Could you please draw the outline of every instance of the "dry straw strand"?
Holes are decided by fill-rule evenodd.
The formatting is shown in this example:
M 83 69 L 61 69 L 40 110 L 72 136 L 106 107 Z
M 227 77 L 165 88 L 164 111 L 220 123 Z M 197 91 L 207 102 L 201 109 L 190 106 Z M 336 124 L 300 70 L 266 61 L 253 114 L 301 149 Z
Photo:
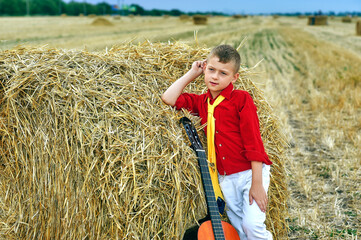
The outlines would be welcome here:
M 198 46 L 192 47 L 182 43 L 152 43 L 147 41 L 139 45 L 123 44 L 105 52 L 90 53 L 85 51 L 22 47 L 0 52 L 0 78 L 1 82 L 0 99 L 0 180 L 0 238 L 11 239 L 82 239 L 86 238 L 109 239 L 180 239 L 186 229 L 207 213 L 197 161 L 177 120 L 186 113 L 178 112 L 162 103 L 159 96 L 173 81 L 183 75 L 195 60 L 204 59 L 210 50 Z M 250 92 L 258 108 L 262 135 L 267 150 L 273 163 L 270 191 L 270 206 L 267 215 L 267 224 L 277 238 L 287 236 L 285 218 L 287 214 L 286 205 L 287 193 L 283 163 L 285 142 L 271 108 L 264 99 L 262 93 L 249 78 L 249 70 L 241 68 L 241 79 L 236 86 Z M 187 86 L 189 91 L 200 93 L 204 90 L 201 79 Z M 197 117 L 188 115 L 195 123 L 198 129 L 202 128 Z

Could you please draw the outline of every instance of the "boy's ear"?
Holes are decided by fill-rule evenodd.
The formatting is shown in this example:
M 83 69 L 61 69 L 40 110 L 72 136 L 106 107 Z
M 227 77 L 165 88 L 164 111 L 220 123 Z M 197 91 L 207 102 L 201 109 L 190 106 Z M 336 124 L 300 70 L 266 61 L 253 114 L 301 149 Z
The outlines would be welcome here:
M 205 61 L 203 64 L 203 71 L 205 71 L 207 66 L 207 62 Z
M 235 83 L 236 81 L 239 77 L 239 73 L 238 71 L 235 75 L 234 73 L 234 80 L 233 78 L 232 83 Z

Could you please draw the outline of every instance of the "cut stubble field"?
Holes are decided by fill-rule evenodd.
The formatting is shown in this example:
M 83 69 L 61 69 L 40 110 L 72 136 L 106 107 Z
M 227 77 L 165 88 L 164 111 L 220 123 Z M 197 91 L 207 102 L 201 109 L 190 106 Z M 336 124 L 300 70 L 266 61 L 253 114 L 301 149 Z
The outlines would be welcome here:
M 70 49 L 86 49 L 90 51 L 102 51 L 128 42 L 141 43 L 148 40 L 154 42 L 182 41 L 190 45 L 202 45 L 210 48 L 219 44 L 224 43 L 237 47 L 242 43 L 240 50 L 243 65 L 250 68 L 259 63 L 253 70 L 253 79 L 263 91 L 282 124 L 282 129 L 289 142 L 286 165 L 289 196 L 288 205 L 289 214 L 288 219 L 290 239 L 358 239 L 361 235 L 361 176 L 361 36 L 355 36 L 355 20 L 351 23 L 343 23 L 337 18 L 329 20 L 329 24 L 325 26 L 307 26 L 307 19 L 281 17 L 276 19 L 269 17 L 249 17 L 245 19 L 234 19 L 230 17 L 209 17 L 207 25 L 195 25 L 189 21 L 183 21 L 173 17 L 122 17 L 118 19 L 108 17 L 113 26 L 96 26 L 90 25 L 94 19 L 86 17 L 15 17 L 13 18 L 0 18 L 0 50 L 3 51 L 20 45 L 43 46 Z

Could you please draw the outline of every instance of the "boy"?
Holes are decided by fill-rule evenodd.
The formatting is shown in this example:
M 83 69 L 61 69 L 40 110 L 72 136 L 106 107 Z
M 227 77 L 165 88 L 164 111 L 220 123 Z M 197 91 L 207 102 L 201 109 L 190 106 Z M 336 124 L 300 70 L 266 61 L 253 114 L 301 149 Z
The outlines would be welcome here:
M 227 207 L 227 215 L 242 240 L 247 239 L 272 239 L 271 233 L 267 231 L 264 222 L 267 203 L 267 194 L 270 178 L 269 168 L 272 163 L 265 152 L 259 129 L 259 123 L 255 105 L 250 95 L 245 91 L 233 89 L 233 84 L 239 77 L 240 57 L 236 49 L 228 45 L 221 45 L 214 48 L 210 53 L 207 60 L 194 62 L 190 70 L 184 75 L 173 83 L 162 95 L 162 99 L 166 104 L 174 106 L 178 109 L 184 108 L 195 114 L 199 115 L 202 124 L 210 125 L 207 110 L 213 108 L 214 137 L 207 136 L 207 142 L 212 140 L 215 150 L 215 161 L 218 172 L 218 179 Z M 199 95 L 188 93 L 182 93 L 183 89 L 192 81 L 202 74 L 204 72 L 204 80 L 208 89 L 207 93 Z M 206 132 L 211 132 L 209 127 Z M 210 151 L 207 156 L 210 158 Z

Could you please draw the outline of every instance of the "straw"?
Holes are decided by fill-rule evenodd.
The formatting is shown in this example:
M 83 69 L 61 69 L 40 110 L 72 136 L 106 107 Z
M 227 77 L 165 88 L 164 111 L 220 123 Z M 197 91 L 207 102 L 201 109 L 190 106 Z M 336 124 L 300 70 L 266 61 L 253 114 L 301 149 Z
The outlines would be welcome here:
M 206 215 L 206 205 L 196 158 L 178 121 L 185 114 L 194 121 L 200 133 L 202 127 L 198 118 L 182 111 L 177 111 L 162 103 L 160 96 L 173 81 L 183 75 L 190 67 L 193 61 L 206 58 L 210 49 L 178 43 L 152 43 L 148 41 L 138 45 L 124 44 L 105 52 L 92 52 L 43 48 L 20 47 L 0 53 L 0 130 L 0 238 L 13 239 L 181 239 L 186 229 Z M 247 69 L 241 68 L 241 79 L 236 86 L 250 92 L 258 108 L 262 134 L 266 149 L 273 163 L 271 184 L 269 192 L 270 203 L 266 223 L 275 236 L 280 237 L 287 235 L 285 218 L 287 214 L 286 202 L 287 194 L 285 179 L 283 149 L 287 147 L 271 108 L 249 78 Z M 200 93 L 204 91 L 203 80 L 199 79 L 187 87 L 189 91 Z

